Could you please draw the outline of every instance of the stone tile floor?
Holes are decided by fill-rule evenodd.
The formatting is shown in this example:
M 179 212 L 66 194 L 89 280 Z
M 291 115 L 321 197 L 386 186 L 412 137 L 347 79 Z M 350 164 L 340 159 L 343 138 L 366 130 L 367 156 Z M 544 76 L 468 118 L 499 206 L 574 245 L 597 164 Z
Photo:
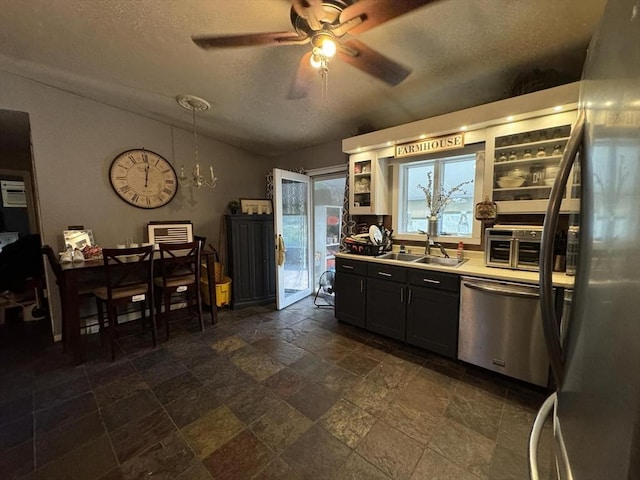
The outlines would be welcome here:
M 317 309 L 310 298 L 279 312 L 271 306 L 220 312 L 218 324 L 200 332 L 195 321 L 177 323 L 169 340 L 153 350 L 149 336 L 135 332 L 120 339 L 116 362 L 110 363 L 109 351 L 94 336 L 88 337 L 90 360 L 75 367 L 59 345 L 44 341 L 0 344 L 0 478 L 57 479 L 266 479 L 528 479 L 526 448 L 531 422 L 546 393 L 542 390 L 336 322 L 332 309 Z M 551 435 L 547 427 L 540 451 L 545 476 L 551 479 Z

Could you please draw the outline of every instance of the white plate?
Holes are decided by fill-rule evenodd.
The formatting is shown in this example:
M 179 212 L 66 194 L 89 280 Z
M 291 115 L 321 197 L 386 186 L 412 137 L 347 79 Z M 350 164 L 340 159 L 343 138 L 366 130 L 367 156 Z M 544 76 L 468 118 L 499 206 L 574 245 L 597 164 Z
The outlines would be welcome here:
M 371 225 L 369 229 L 369 237 L 371 240 L 373 244 L 378 245 L 381 243 L 382 239 L 382 234 L 379 228 L 375 225 Z

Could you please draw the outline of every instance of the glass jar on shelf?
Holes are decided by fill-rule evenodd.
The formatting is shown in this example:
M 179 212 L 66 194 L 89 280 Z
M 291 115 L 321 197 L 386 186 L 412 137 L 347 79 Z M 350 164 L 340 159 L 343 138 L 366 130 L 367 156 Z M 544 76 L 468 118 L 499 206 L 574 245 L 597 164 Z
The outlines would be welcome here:
M 523 156 L 523 159 L 528 159 L 532 158 L 532 156 L 531 149 L 525 149 Z
M 508 160 L 506 153 L 502 152 L 498 155 L 497 162 L 504 162 Z
M 509 154 L 508 160 L 511 161 L 517 160 L 517 155 L 515 150 L 511 150 Z
M 537 153 L 536 152 L 536 157 L 545 157 L 546 155 L 546 151 L 545 147 L 539 147 Z
M 554 146 L 553 155 L 561 155 L 563 154 L 563 150 L 561 145 L 559 144 L 558 144 Z

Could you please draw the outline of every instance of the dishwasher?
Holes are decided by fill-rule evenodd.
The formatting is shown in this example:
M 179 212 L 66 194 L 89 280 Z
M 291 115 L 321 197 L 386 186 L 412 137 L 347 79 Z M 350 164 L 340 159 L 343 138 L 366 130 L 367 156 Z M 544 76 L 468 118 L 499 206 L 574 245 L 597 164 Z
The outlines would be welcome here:
M 458 355 L 460 360 L 521 380 L 547 388 L 549 379 L 549 361 L 544 338 L 539 301 L 539 287 L 534 285 L 474 278 L 463 276 L 461 280 Z

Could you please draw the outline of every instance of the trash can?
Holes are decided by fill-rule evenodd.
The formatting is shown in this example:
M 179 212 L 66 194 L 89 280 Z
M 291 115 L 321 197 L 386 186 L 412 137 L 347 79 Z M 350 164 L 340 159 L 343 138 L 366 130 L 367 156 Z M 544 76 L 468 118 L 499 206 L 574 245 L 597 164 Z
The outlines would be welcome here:
M 223 281 L 220 283 L 216 283 L 216 306 L 221 307 L 229 304 L 231 296 L 231 287 L 232 279 L 223 275 Z M 207 277 L 201 279 L 201 290 L 204 303 L 209 306 L 211 305 L 211 300 L 209 294 L 209 285 Z

